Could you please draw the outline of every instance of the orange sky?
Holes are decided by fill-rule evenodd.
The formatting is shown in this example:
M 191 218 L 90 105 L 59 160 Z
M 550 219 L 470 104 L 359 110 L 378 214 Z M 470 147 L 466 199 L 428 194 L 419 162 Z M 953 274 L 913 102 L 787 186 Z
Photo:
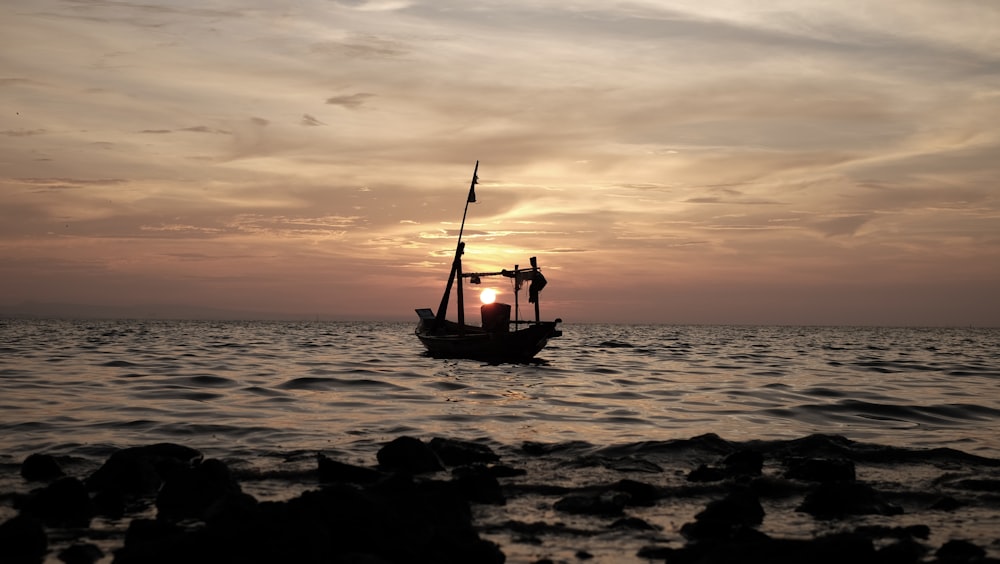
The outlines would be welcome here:
M 844 1 L 642 0 L 619 2 L 336 0 L 283 2 L 6 0 L 0 16 L 0 312 L 27 301 L 109 305 L 183 305 L 330 318 L 415 320 L 414 307 L 437 307 L 474 164 L 480 159 L 480 183 L 466 228 L 466 270 L 509 268 L 536 254 L 550 282 L 542 295 L 543 315 L 575 322 L 1000 325 L 1000 3 L 977 0 Z

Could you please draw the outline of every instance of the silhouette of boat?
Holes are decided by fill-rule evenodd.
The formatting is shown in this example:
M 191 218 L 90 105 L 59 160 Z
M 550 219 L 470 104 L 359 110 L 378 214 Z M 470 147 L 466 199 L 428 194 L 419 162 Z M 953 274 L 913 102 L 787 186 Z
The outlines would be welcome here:
M 538 295 L 547 283 L 537 263 L 536 257 L 530 257 L 530 268 L 521 268 L 516 264 L 512 270 L 466 273 L 462 269 L 462 258 L 465 247 L 462 237 L 469 203 L 476 202 L 475 189 L 479 164 L 477 160 L 464 212 L 455 254 L 444 293 L 436 313 L 429 308 L 415 309 L 420 320 L 414 332 L 430 355 L 435 357 L 479 359 L 494 362 L 526 362 L 534 358 L 546 345 L 549 339 L 563 335 L 557 326 L 562 320 L 544 321 L 540 319 Z M 482 279 L 497 276 L 511 279 L 514 289 L 513 319 L 510 305 L 503 303 L 485 303 L 481 308 L 482 326 L 468 325 L 465 320 L 463 279 L 472 284 L 480 284 Z M 528 302 L 534 306 L 534 320 L 521 320 L 520 292 L 527 283 Z M 458 321 L 446 320 L 447 310 L 454 286 Z

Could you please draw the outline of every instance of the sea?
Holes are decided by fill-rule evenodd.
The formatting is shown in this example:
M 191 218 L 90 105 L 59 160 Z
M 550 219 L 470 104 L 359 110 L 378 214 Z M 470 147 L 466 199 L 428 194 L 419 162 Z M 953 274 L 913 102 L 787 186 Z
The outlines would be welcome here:
M 1000 459 L 1000 328 L 924 328 L 563 324 L 563 336 L 552 340 L 533 363 L 500 364 L 428 357 L 413 333 L 415 323 L 298 321 L 54 320 L 0 319 L 0 466 L 13 469 L 31 453 L 52 454 L 93 469 L 118 448 L 168 442 L 196 448 L 209 457 L 242 461 L 262 472 L 276 471 L 298 456 L 311 462 L 318 451 L 355 464 L 373 465 L 378 448 L 399 436 L 442 437 L 484 442 L 499 452 L 515 452 L 526 444 L 572 444 L 607 449 L 712 435 L 741 444 L 830 434 L 861 443 L 911 449 L 954 449 L 983 458 Z M 21 488 L 4 477 L 0 490 Z M 281 491 L 257 491 L 257 496 L 281 497 Z

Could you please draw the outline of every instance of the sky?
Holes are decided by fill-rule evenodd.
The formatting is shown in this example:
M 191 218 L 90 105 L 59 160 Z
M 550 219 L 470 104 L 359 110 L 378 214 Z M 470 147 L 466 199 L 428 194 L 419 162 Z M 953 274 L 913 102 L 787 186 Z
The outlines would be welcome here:
M 1000 326 L 1000 3 L 990 0 L 629 0 L 413 0 L 169 0 L 4 0 L 0 19 L 0 311 L 28 302 L 128 306 L 184 306 L 333 319 L 416 319 L 414 307 L 436 308 L 443 292 L 475 162 L 480 161 L 476 203 L 468 206 L 465 271 L 509 269 L 535 255 L 549 283 L 541 295 L 542 316 L 572 322 L 737 324 Z M 504 302 L 514 302 L 506 282 L 488 279 Z

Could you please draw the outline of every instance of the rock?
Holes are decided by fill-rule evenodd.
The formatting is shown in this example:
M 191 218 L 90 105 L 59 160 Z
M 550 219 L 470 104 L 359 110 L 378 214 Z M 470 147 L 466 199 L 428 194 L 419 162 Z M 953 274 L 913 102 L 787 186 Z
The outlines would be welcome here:
M 764 457 L 760 452 L 752 450 L 740 450 L 726 457 L 723 462 L 728 474 L 732 476 L 760 476 L 762 473 Z
M 716 482 L 724 480 L 728 477 L 728 473 L 723 469 L 702 464 L 697 468 L 691 471 L 687 476 L 687 480 L 693 482 Z
M 32 481 L 52 481 L 65 475 L 60 466 L 53 456 L 44 454 L 35 453 L 28 456 L 22 464 L 20 471 L 21 475 L 25 480 Z
M 424 443 L 417 438 L 402 436 L 383 446 L 377 453 L 377 457 L 380 467 L 393 471 L 399 471 L 416 474 L 440 471 L 444 469 L 435 453 Z
M 26 499 L 22 508 L 23 513 L 36 517 L 42 521 L 45 526 L 52 527 L 75 527 L 80 528 L 89 526 L 93 513 L 90 497 L 83 483 L 78 478 L 66 477 L 58 480 L 41 489 L 34 492 Z
M 906 538 L 880 548 L 877 552 L 878 557 L 877 562 L 887 564 L 915 564 L 921 561 L 927 553 L 927 548 L 912 539 Z
M 124 544 L 125 547 L 147 544 L 177 537 L 183 533 L 183 529 L 174 524 L 159 520 L 138 518 L 131 521 L 125 535 Z
M 961 564 L 975 562 L 982 559 L 986 556 L 986 551 L 982 548 L 970 542 L 963 540 L 949 540 L 934 553 L 940 563 L 949 563 Z
M 741 488 L 731 492 L 723 499 L 710 502 L 703 511 L 696 515 L 696 520 L 721 522 L 733 525 L 741 525 L 754 526 L 762 523 L 765 513 L 756 495 L 748 489 Z
M 611 489 L 617 491 L 625 493 L 629 495 L 628 506 L 644 506 L 649 507 L 653 506 L 660 497 L 660 493 L 656 487 L 652 485 L 634 480 L 628 479 L 623 479 L 613 485 Z
M 0 562 L 9 563 L 34 563 L 41 562 L 48 549 L 48 538 L 40 520 L 30 516 L 18 515 L 0 525 Z
M 652 531 L 659 530 L 660 528 L 654 525 L 652 525 L 642 519 L 634 517 L 628 517 L 615 520 L 608 528 L 615 529 L 629 530 Z
M 340 462 L 332 459 L 320 453 L 317 456 L 319 481 L 323 483 L 340 482 L 344 482 L 360 484 L 368 484 L 373 483 L 384 477 L 384 474 L 376 470 L 372 469 Z
M 456 469 L 453 473 L 453 482 L 462 496 L 468 501 L 476 503 L 499 505 L 505 505 L 506 499 L 496 477 L 491 474 L 488 468 L 482 465 L 464 466 Z
M 216 501 L 226 495 L 241 493 L 240 486 L 233 478 L 229 469 L 224 463 L 216 459 L 208 459 L 193 468 L 189 468 L 178 472 L 165 481 L 156 498 L 156 506 L 158 510 L 158 517 L 173 520 L 188 518 L 203 518 L 206 509 Z
M 747 488 L 739 488 L 729 493 L 725 498 L 710 502 L 705 509 L 697 514 L 694 523 L 687 523 L 681 527 L 681 534 L 692 540 L 732 540 L 738 538 L 755 539 L 760 535 L 752 528 L 762 523 L 765 513 L 756 495 Z
M 826 483 L 840 481 L 854 481 L 856 477 L 855 465 L 852 461 L 843 459 L 792 458 L 785 461 L 787 469 L 785 473 L 785 478 L 807 481 Z
M 489 446 L 473 442 L 460 440 L 434 437 L 430 442 L 428 446 L 446 466 L 457 466 L 481 463 L 486 464 L 498 462 L 500 458 Z
M 869 485 L 856 482 L 830 482 L 822 484 L 806 496 L 803 502 L 796 510 L 807 513 L 818 519 L 835 519 L 853 515 L 866 515 L 870 514 L 890 516 L 902 514 L 902 509 L 885 501 L 880 494 Z
M 179 472 L 188 469 L 203 458 L 199 451 L 171 443 L 159 443 L 152 445 L 122 449 L 111 455 L 106 462 L 85 481 L 90 491 L 103 491 L 114 490 L 129 495 L 143 495 L 155 493 L 166 479 Z
M 488 465 L 488 468 L 490 474 L 497 478 L 504 478 L 522 476 L 526 475 L 527 471 L 523 469 L 501 464 Z
M 58 556 L 60 560 L 69 564 L 92 564 L 103 558 L 104 554 L 100 548 L 93 544 L 86 543 L 84 544 L 75 544 L 61 551 Z

